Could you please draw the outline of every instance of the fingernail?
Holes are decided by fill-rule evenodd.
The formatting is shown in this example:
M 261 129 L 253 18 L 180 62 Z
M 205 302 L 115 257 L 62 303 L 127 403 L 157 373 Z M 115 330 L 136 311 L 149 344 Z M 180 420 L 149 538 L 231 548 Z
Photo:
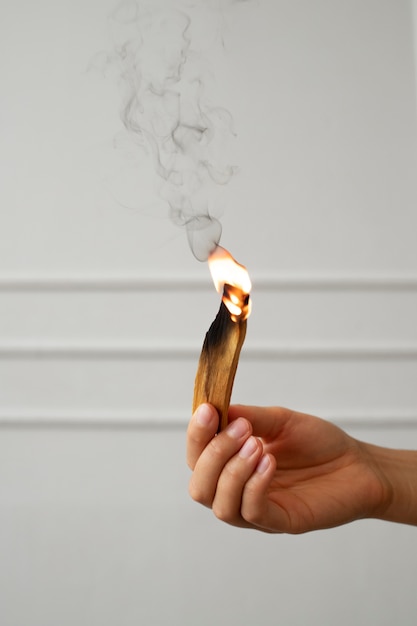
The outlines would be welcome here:
M 229 436 L 235 439 L 239 439 L 248 432 L 248 427 L 247 422 L 243 419 L 239 418 L 232 422 L 227 426 L 226 431 Z
M 261 474 L 266 472 L 270 465 L 270 459 L 268 455 L 264 455 L 260 460 L 256 468 L 256 472 Z
M 243 458 L 244 459 L 248 458 L 257 450 L 258 446 L 257 439 L 256 441 L 255 437 L 251 436 L 245 443 L 242 447 L 239 452 L 239 457 Z
M 207 404 L 202 404 L 196 410 L 194 415 L 196 420 L 198 424 L 204 427 L 208 427 L 213 419 L 213 409 Z

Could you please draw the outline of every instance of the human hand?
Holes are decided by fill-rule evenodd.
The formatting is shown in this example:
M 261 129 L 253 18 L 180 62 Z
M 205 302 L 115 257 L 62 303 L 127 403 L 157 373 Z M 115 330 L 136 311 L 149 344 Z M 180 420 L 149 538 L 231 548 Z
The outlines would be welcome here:
M 193 472 L 190 482 L 190 494 L 194 500 L 211 508 L 218 518 L 233 525 L 270 532 L 299 533 L 336 526 L 361 518 L 380 516 L 387 504 L 389 488 L 383 475 L 374 461 L 368 445 L 358 441 L 333 424 L 319 418 L 278 407 L 266 407 L 230 406 L 228 427 L 217 435 L 218 415 L 213 406 L 206 404 L 199 407 L 190 421 L 187 433 L 187 461 Z

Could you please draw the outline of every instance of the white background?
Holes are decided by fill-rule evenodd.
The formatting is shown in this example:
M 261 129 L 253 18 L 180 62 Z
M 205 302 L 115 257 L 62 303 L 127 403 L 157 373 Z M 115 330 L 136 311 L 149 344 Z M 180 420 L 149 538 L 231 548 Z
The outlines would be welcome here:
M 417 559 L 415 529 L 371 520 L 299 537 L 267 536 L 226 527 L 188 499 L 184 439 L 199 348 L 219 305 L 205 265 L 192 257 L 184 232 L 171 222 L 150 163 L 120 131 L 121 83 L 117 68 L 103 68 L 100 52 L 115 49 L 114 2 L 26 1 L 4 5 L 1 18 L 0 269 L 0 622 L 6 626 L 101 625 L 281 624 L 285 625 L 415 624 Z M 214 191 L 209 210 L 223 222 L 223 244 L 248 268 L 253 279 L 253 310 L 234 388 L 235 401 L 286 405 L 334 420 L 356 436 L 391 447 L 417 447 L 417 250 L 416 243 L 417 88 L 412 3 L 403 0 L 203 2 L 151 2 L 152 10 L 180 7 L 193 17 L 190 31 L 207 73 L 209 100 L 231 112 L 236 137 L 227 148 L 240 173 Z

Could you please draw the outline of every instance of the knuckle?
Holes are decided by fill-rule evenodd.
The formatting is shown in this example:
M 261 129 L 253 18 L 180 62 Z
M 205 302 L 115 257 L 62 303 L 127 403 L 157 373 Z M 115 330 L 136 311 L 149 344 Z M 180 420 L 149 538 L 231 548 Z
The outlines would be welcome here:
M 204 505 L 209 506 L 208 498 L 203 489 L 197 485 L 195 481 L 192 477 L 189 483 L 189 493 L 191 497 L 194 501 Z
M 245 491 L 242 503 L 242 516 L 245 520 L 247 522 L 254 526 L 261 525 L 264 515 L 264 510 L 262 504 L 259 500 L 259 497 L 256 497 L 256 491 L 248 487 Z
M 220 440 L 219 442 L 219 437 L 214 437 L 211 441 L 210 443 L 209 450 L 211 456 L 214 462 L 217 459 L 223 459 L 224 455 L 223 445 L 222 447 L 221 442 Z
M 233 441 L 230 437 L 222 437 L 222 433 L 219 435 L 214 436 L 209 442 L 205 449 L 205 454 L 207 454 L 208 462 L 214 466 L 224 468 L 226 464 L 228 464 L 233 456 L 237 451 L 238 447 L 238 443 Z
M 242 512 L 242 516 L 245 520 L 245 521 L 254 526 L 256 526 L 260 525 L 262 520 L 262 516 L 260 512 L 254 509 L 248 509 L 250 510 L 245 510 Z
M 214 512 L 215 517 L 221 521 L 229 523 L 232 522 L 232 521 L 234 517 L 228 509 L 227 507 L 218 503 L 214 502 L 212 508 L 213 514 Z
M 243 485 L 245 479 L 246 471 L 246 467 L 240 463 L 238 459 L 232 459 L 225 467 L 225 471 L 227 479 L 232 483 L 236 485 Z

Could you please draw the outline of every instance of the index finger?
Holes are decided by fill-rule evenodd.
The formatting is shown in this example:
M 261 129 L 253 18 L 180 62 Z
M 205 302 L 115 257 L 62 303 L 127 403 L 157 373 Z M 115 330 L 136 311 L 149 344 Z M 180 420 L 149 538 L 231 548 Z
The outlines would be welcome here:
M 215 408 L 208 403 L 204 403 L 197 408 L 190 421 L 187 431 L 187 463 L 190 469 L 194 470 L 195 465 L 202 452 L 217 432 L 219 423 L 219 417 Z

